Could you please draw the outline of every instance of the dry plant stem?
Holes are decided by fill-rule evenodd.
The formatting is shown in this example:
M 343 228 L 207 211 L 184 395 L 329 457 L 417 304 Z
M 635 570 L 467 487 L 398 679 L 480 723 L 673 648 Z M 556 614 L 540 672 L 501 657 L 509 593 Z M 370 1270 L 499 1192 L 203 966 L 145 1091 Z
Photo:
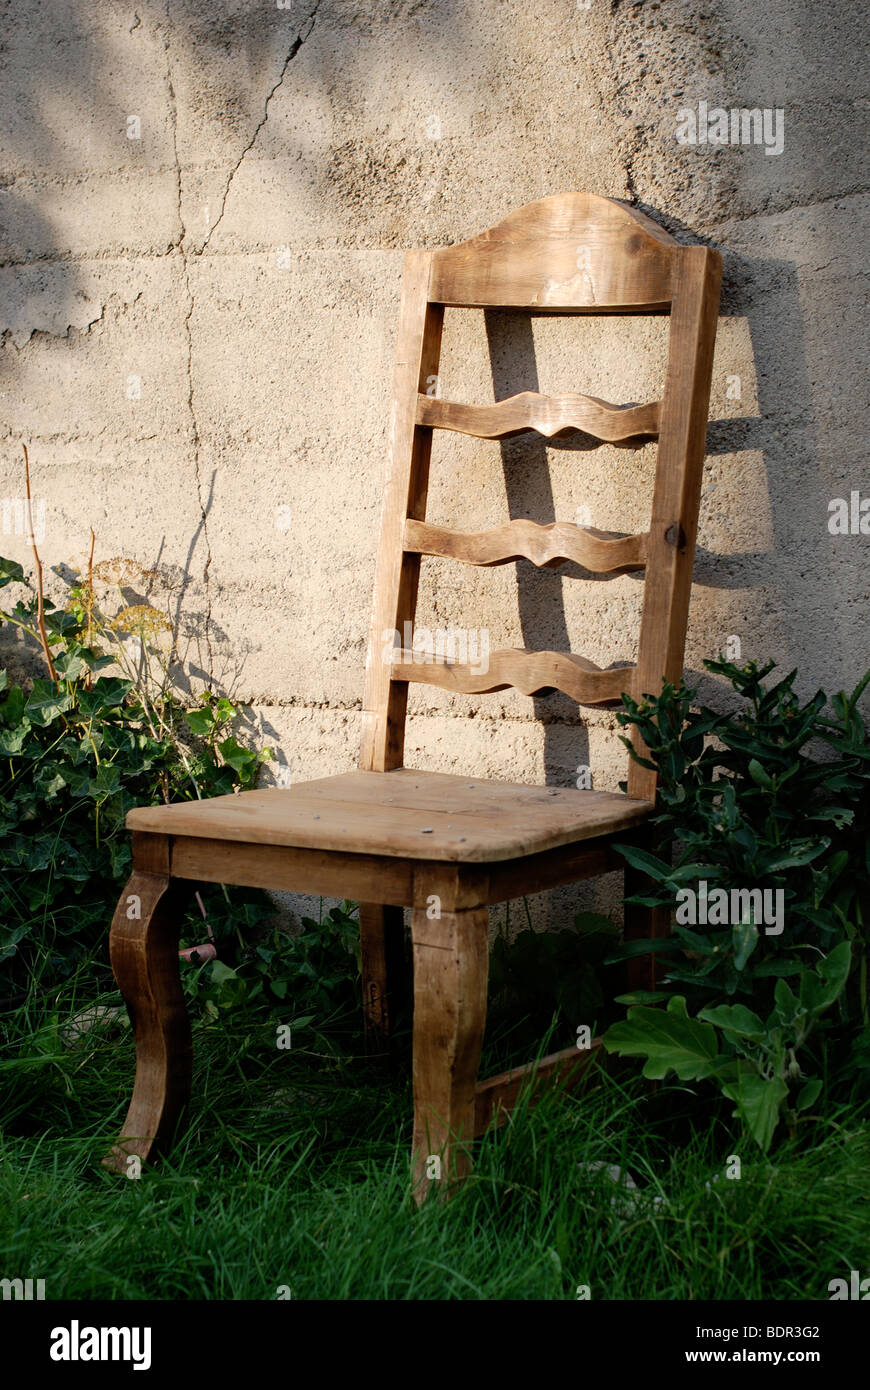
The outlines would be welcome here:
M 37 625 L 39 636 L 47 666 L 52 680 L 59 686 L 57 673 L 52 659 L 44 617 L 44 593 L 42 564 L 38 551 L 32 525 L 32 506 L 29 461 L 27 446 L 23 445 L 25 469 L 25 478 L 29 534 L 36 570 L 37 600 Z
M 92 627 L 94 594 L 93 585 L 93 561 L 95 545 L 95 533 L 92 527 L 90 531 L 91 541 L 88 563 L 88 574 L 87 587 L 88 591 L 87 606 L 87 645 L 89 649 L 92 644 Z M 85 679 L 86 688 L 90 690 L 92 682 L 92 673 L 88 669 Z
M 137 680 L 136 670 L 130 664 L 122 642 L 115 637 L 119 653 L 118 663 L 136 685 L 144 714 L 153 736 L 158 738 L 158 731 L 170 737 L 189 777 L 197 799 L 202 799 L 202 794 L 198 783 L 182 746 L 173 727 L 166 721 L 156 698 L 152 701 L 150 692 L 145 690 L 145 682 Z M 169 680 L 167 668 L 161 666 L 164 678 L 160 693 L 164 693 Z M 164 788 L 165 801 L 169 804 L 169 796 Z M 139 640 L 144 652 L 144 640 Z

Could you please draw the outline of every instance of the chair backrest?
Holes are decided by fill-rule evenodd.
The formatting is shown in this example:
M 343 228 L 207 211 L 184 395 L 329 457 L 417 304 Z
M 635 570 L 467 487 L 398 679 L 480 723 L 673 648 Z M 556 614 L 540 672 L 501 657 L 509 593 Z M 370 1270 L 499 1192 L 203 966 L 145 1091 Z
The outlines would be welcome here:
M 422 681 L 467 694 L 516 687 L 527 694 L 555 688 L 588 705 L 660 692 L 663 678 L 676 683 L 681 677 L 695 544 L 721 278 L 721 255 L 710 247 L 681 245 L 644 215 L 615 200 L 580 192 L 544 198 L 517 210 L 492 229 L 454 247 L 407 253 L 399 318 L 388 468 L 367 665 L 361 767 L 383 771 L 402 766 L 408 681 Z M 449 660 L 416 662 L 408 649 L 389 650 L 389 634 L 405 634 L 414 621 L 421 555 L 450 557 L 470 564 L 506 563 L 523 556 L 538 565 L 569 559 L 597 574 L 646 568 L 637 665 L 606 671 L 571 653 L 495 651 L 485 674 Z M 521 518 L 485 532 L 465 533 L 427 524 L 425 518 L 432 431 L 438 427 L 492 440 L 532 429 L 548 436 L 572 426 L 610 443 L 645 435 L 659 438 L 650 530 L 627 538 L 568 523 L 540 525 Z M 461 404 L 426 395 L 426 384 L 438 373 L 444 306 L 515 308 L 569 314 L 670 314 L 667 375 L 662 401 L 626 408 L 574 393 L 548 397 L 530 391 L 484 407 Z M 628 795 L 645 800 L 655 799 L 655 773 L 631 760 Z

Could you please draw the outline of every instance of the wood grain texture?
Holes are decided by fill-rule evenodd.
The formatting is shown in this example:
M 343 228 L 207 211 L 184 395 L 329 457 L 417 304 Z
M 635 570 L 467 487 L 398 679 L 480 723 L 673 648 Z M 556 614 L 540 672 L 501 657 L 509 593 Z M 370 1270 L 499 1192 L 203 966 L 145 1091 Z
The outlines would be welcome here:
M 178 943 L 184 907 L 195 885 L 136 869 L 129 879 L 116 908 L 110 932 L 110 955 L 113 972 L 130 1016 L 136 1042 L 136 1071 L 132 1100 L 118 1140 L 103 1165 L 120 1173 L 127 1173 L 127 1158 L 133 1154 L 146 1161 L 167 1150 L 189 1099 L 192 1069 L 192 1047 L 190 1027 L 179 975 Z
M 456 246 L 433 252 L 429 298 L 441 304 L 538 308 L 546 310 L 635 311 L 652 312 L 664 310 L 671 301 L 671 273 L 678 244 L 646 216 L 616 200 L 577 192 L 548 196 L 514 211 L 499 224 Z
M 402 540 L 406 516 L 425 516 L 432 437 L 432 431 L 416 426 L 416 398 L 438 370 L 444 310 L 429 303 L 430 256 L 420 250 L 406 255 L 395 354 L 388 465 L 384 493 L 363 702 L 363 720 L 360 768 L 382 772 L 402 765 L 408 686 L 394 679 L 391 669 L 380 659 L 384 633 L 403 629 L 404 621 L 413 621 L 419 580 L 420 556 L 404 552 Z M 388 1044 L 390 1028 L 388 1000 L 397 948 L 394 909 L 384 910 L 379 898 L 372 904 L 360 899 L 360 922 L 367 1047 L 378 1052 Z
M 366 866 L 348 856 L 441 860 L 453 863 L 501 861 L 616 832 L 644 820 L 650 808 L 619 793 L 541 787 L 398 768 L 389 773 L 355 771 L 287 788 L 271 788 L 199 801 L 133 809 L 127 816 L 128 827 L 172 836 L 172 874 L 225 882 L 231 853 L 237 882 L 266 886 L 257 882 L 267 871 L 276 878 L 271 886 L 305 892 L 330 892 L 325 885 L 345 874 L 365 901 Z M 272 863 L 258 874 L 256 857 L 248 851 L 265 846 L 315 852 L 312 857 L 296 863 L 293 856 L 274 855 Z M 196 839 L 212 842 L 197 858 Z M 406 870 L 395 870 L 404 886 Z
M 423 683 L 466 694 L 489 693 L 512 687 L 529 696 L 551 688 L 561 691 L 580 704 L 592 705 L 619 701 L 623 692 L 633 693 L 634 688 L 634 667 L 603 670 L 587 659 L 574 654 L 551 651 L 529 651 L 521 649 L 501 649 L 489 654 L 486 670 L 479 672 L 470 664 L 450 662 L 436 652 L 421 660 L 423 654 L 396 649 L 393 660 L 393 669 L 397 679 Z
M 592 573 L 616 573 L 642 569 L 646 562 L 646 534 L 623 536 L 590 527 L 582 527 L 566 522 L 544 525 L 522 518 L 485 531 L 461 532 L 410 519 L 405 524 L 404 544 L 407 551 L 453 559 L 477 566 L 497 566 L 524 558 L 541 567 L 554 568 L 566 562 L 574 562 Z
M 419 394 L 417 400 L 416 423 L 487 439 L 502 439 L 533 431 L 550 438 L 575 429 L 604 442 L 614 443 L 658 434 L 660 402 L 631 406 L 614 405 L 600 398 L 574 393 L 550 396 L 527 390 L 499 402 L 483 405 L 468 405 Z
M 426 907 L 417 907 L 412 914 L 414 977 L 413 1067 L 414 1121 L 412 1148 L 413 1195 L 419 1204 L 431 1193 L 445 1193 L 451 1184 L 464 1176 L 470 1167 L 475 1115 L 475 1092 L 486 1014 L 488 970 L 488 912 L 484 909 L 443 911 L 437 921 L 430 918 Z M 449 884 L 441 891 L 437 877 L 430 880 L 432 894 L 449 901 Z
M 403 956 L 404 922 L 402 908 L 361 901 L 359 908 L 363 1013 L 366 1049 L 369 1056 L 389 1057 L 389 1049 L 394 1013 L 403 990 L 404 961 Z
M 476 1135 L 481 1135 L 493 1125 L 498 1126 L 504 1123 L 522 1091 L 528 1087 L 532 1087 L 531 1106 L 539 1100 L 547 1085 L 558 1084 L 569 1087 L 579 1084 L 588 1069 L 600 1060 L 602 1043 L 600 1038 L 594 1038 L 589 1049 L 581 1051 L 574 1047 L 562 1050 L 541 1059 L 506 1071 L 477 1084 L 475 1088 L 474 1115 L 474 1130 Z
M 559 847 L 522 858 L 491 864 L 486 903 L 491 905 L 623 869 L 625 861 L 613 850 L 610 836 L 598 835 L 585 841 Z M 652 814 L 654 808 L 651 803 L 646 809 L 646 815 Z M 641 802 L 632 802 L 640 810 L 643 815 Z M 624 833 L 620 831 L 615 834 L 619 840 Z
M 183 1110 L 190 1086 L 190 1035 L 178 975 L 177 943 L 181 904 L 197 882 L 233 883 L 359 899 L 367 1033 L 378 1052 L 387 1048 L 402 928 L 401 906 L 411 905 L 414 970 L 414 1175 L 417 1200 L 434 1184 L 440 1191 L 468 1169 L 473 1134 L 504 1115 L 532 1075 L 527 1067 L 476 1083 L 487 1004 L 487 905 L 622 866 L 613 844 L 640 831 L 654 810 L 655 774 L 631 763 L 627 795 L 538 787 L 403 769 L 408 683 L 413 680 L 474 694 L 514 687 L 529 695 L 556 687 L 584 705 L 616 702 L 623 691 L 638 697 L 681 675 L 698 512 L 721 270 L 718 252 L 680 245 L 644 215 L 616 200 L 572 192 L 529 204 L 466 243 L 406 256 L 396 349 L 390 441 L 365 686 L 360 770 L 311 783 L 131 811 L 135 872 L 114 916 L 110 943 L 113 965 L 136 1031 L 137 1073 L 131 1109 L 108 1165 L 124 1172 L 129 1154 L 149 1157 L 166 1146 Z M 413 626 L 422 554 L 442 555 L 480 566 L 526 558 L 543 567 L 571 561 L 598 575 L 646 567 L 638 666 L 606 671 L 573 654 L 511 650 L 491 653 L 484 673 L 442 654 L 389 651 L 394 634 Z M 461 533 L 425 523 L 432 436 L 435 426 L 500 439 L 532 428 L 548 439 L 573 428 L 614 443 L 658 434 L 659 446 L 650 532 L 640 537 L 518 519 L 487 532 Z M 622 408 L 574 393 L 548 397 L 530 391 L 482 408 L 441 400 L 428 394 L 439 369 L 443 308 L 447 305 L 519 307 L 535 312 L 671 313 L 668 368 L 663 401 Z M 595 1059 L 574 1049 L 537 1064 L 538 1080 L 576 1079 Z M 664 916 L 628 910 L 625 934 L 667 929 Z M 438 1178 L 426 1171 L 434 1156 L 442 1160 Z
M 172 876 L 200 882 L 225 883 L 291 892 L 350 899 L 362 902 L 399 906 L 411 903 L 413 866 L 411 859 L 390 855 L 288 846 L 276 843 L 251 842 L 250 836 L 233 842 L 224 834 L 223 827 L 216 821 L 211 823 L 214 833 L 211 837 L 202 833 L 206 826 L 201 824 L 199 834 L 172 836 Z
M 444 310 L 427 302 L 431 255 L 415 250 L 406 256 L 396 349 L 388 467 L 384 493 L 363 702 L 363 733 L 359 767 L 380 772 L 402 765 L 408 685 L 394 680 L 388 666 L 380 659 L 385 632 L 404 631 L 404 622 L 413 620 L 419 579 L 419 556 L 404 552 L 402 541 L 406 518 L 425 516 L 432 432 L 416 425 L 416 399 L 430 376 L 438 371 Z
M 227 883 L 340 898 L 348 896 L 362 903 L 366 910 L 374 904 L 398 907 L 412 907 L 414 878 L 421 868 L 451 862 L 463 867 L 472 866 L 485 869 L 485 886 L 476 905 L 490 905 L 606 873 L 623 871 L 625 862 L 612 847 L 612 839 L 623 840 L 627 831 L 625 826 L 609 835 L 597 832 L 583 840 L 506 860 L 445 860 L 304 850 L 271 845 L 237 844 L 229 854 L 226 840 L 179 836 L 172 840 L 173 874 L 197 882 Z M 634 800 L 630 803 L 629 827 L 643 823 L 644 805 Z M 645 807 L 647 816 L 654 810 L 651 804 Z
M 637 668 L 637 695 L 660 695 L 663 679 L 677 685 L 682 674 L 705 450 L 710 390 L 721 285 L 722 261 L 718 251 L 699 246 L 682 247 L 675 263 L 668 360 L 653 498 Z M 655 796 L 655 772 L 631 760 L 628 778 L 628 794 L 650 800 Z M 645 749 L 636 731 L 632 731 L 634 746 L 642 756 Z

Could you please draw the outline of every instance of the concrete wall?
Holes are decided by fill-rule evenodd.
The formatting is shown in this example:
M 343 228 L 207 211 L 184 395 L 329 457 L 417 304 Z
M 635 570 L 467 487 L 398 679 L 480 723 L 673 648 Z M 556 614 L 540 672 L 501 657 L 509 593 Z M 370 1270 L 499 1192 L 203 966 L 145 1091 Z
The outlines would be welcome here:
M 804 688 L 853 684 L 867 664 L 868 536 L 829 533 L 828 502 L 869 487 L 866 406 L 867 78 L 859 66 L 865 7 L 856 0 L 712 0 L 702 8 L 679 0 L 540 0 L 532 6 L 493 0 L 294 0 L 290 3 L 15 0 L 5 8 L 2 92 L 2 496 L 22 496 L 21 442 L 30 445 L 35 495 L 47 503 L 43 553 L 56 599 L 95 528 L 98 558 L 128 554 L 160 575 L 147 596 L 171 606 L 187 676 L 214 681 L 245 705 L 248 734 L 275 747 L 295 780 L 348 769 L 355 761 L 403 249 L 462 240 L 537 196 L 577 188 L 635 201 L 681 239 L 710 241 L 725 253 L 725 282 L 686 669 L 717 696 L 700 663 L 737 635 L 744 653 L 800 666 Z M 646 527 L 655 450 L 569 450 L 532 441 L 437 440 L 430 516 L 446 523 L 492 525 L 511 514 L 570 520 L 585 505 L 593 524 L 627 531 Z M 448 312 L 442 394 L 487 401 L 530 386 L 643 401 L 663 385 L 664 322 L 540 322 L 517 336 L 502 316 Z M 595 787 L 615 787 L 626 765 L 612 714 L 592 711 L 584 723 L 564 698 L 530 701 L 510 693 L 455 701 L 422 685 L 413 690 L 407 761 L 434 768 L 571 785 L 579 764 L 591 764 Z M 597 583 L 526 566 L 479 572 L 427 563 L 419 622 L 486 627 L 497 645 L 571 646 L 604 664 L 634 656 L 641 586 L 637 576 Z M 679 143 L 679 111 L 699 105 L 781 110 L 783 147 Z M 2 535 L 0 550 L 28 563 L 22 536 Z

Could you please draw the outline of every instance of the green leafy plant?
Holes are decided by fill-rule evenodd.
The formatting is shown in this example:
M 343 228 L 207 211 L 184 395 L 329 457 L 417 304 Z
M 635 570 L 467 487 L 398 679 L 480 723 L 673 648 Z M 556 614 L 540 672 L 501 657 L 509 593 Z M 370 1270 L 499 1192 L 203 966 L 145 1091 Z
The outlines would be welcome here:
M 659 801 L 654 823 L 663 843 L 677 844 L 673 858 L 629 845 L 619 847 L 624 858 L 646 875 L 648 888 L 628 901 L 677 909 L 670 937 L 627 943 L 609 957 L 609 961 L 655 952 L 661 984 L 655 993 L 621 997 L 631 1008 L 628 1020 L 605 1035 L 615 1050 L 629 1041 L 637 1049 L 654 1038 L 668 1014 L 656 1006 L 669 999 L 670 1024 L 700 1040 L 702 1028 L 719 1030 L 707 1075 L 716 1076 L 759 1142 L 770 1143 L 769 1118 L 786 1114 L 788 1084 L 808 1066 L 833 1064 L 870 1082 L 868 1062 L 867 926 L 870 909 L 870 745 L 857 702 L 870 682 L 870 671 L 850 695 L 839 692 L 830 703 L 821 691 L 802 704 L 794 690 L 796 671 L 767 686 L 773 664 L 706 662 L 706 667 L 729 681 L 744 703 L 726 714 L 695 705 L 694 690 L 665 684 L 660 697 L 637 702 L 627 697 L 618 722 L 639 732 L 646 747 L 640 757 L 628 737 L 623 739 L 637 760 L 658 772 Z M 690 894 L 698 902 L 701 885 L 735 906 L 722 923 L 681 912 Z M 753 906 L 764 899 L 780 903 L 783 930 L 769 930 Z M 720 1025 L 737 1010 L 764 1022 L 742 1036 Z M 833 1008 L 836 1026 L 817 1027 L 820 1016 Z M 801 1001 L 793 1017 L 786 1019 L 788 998 Z M 822 989 L 825 968 L 835 973 Z M 741 1057 L 737 1074 L 731 1052 Z M 716 1035 L 704 1032 L 708 1047 Z
M 776 980 L 773 1008 L 765 1021 L 743 1004 L 727 1004 L 701 1009 L 695 1018 L 689 1016 L 684 995 L 671 995 L 666 1010 L 642 1005 L 629 1008 L 626 1020 L 613 1024 L 602 1039 L 606 1050 L 623 1056 L 648 1058 L 642 1072 L 649 1079 L 662 1079 L 672 1072 L 682 1081 L 712 1079 L 718 1083 L 724 1096 L 736 1103 L 735 1113 L 764 1153 L 769 1150 L 778 1121 L 785 1116 L 793 1131 L 799 1112 L 805 1111 L 817 1101 L 823 1084 L 819 1077 L 804 1075 L 799 1058 L 812 1031 L 841 995 L 849 973 L 851 946 L 844 941 L 814 967 L 802 971 L 799 995 L 794 993 L 784 978 Z
M 152 604 L 126 603 L 123 592 L 135 583 L 145 588 L 155 577 L 123 557 L 94 565 L 72 587 L 67 608 L 56 608 L 43 594 L 41 565 L 34 545 L 36 581 L 28 584 L 20 564 L 0 558 L 0 587 L 22 585 L 26 593 L 1 618 L 41 651 L 47 672 L 26 684 L 11 681 L 7 669 L 0 672 L 0 957 L 10 989 L 39 974 L 47 983 L 70 972 L 104 936 L 115 898 L 130 868 L 130 848 L 123 822 L 130 807 L 222 794 L 254 783 L 260 764 L 271 754 L 242 747 L 228 729 L 237 712 L 231 702 L 205 691 L 198 708 L 189 712 L 172 680 L 172 624 Z M 220 890 L 224 901 L 241 907 L 253 894 Z
M 490 956 L 490 1014 L 497 1025 L 508 1015 L 526 1019 L 521 1038 L 528 1043 L 534 1043 L 552 1026 L 572 1038 L 579 1023 L 593 1025 L 604 1014 L 606 973 L 602 974 L 602 963 L 618 942 L 618 928 L 608 917 L 592 912 L 581 912 L 575 916 L 573 927 L 559 931 L 537 932 L 529 928 L 520 932 L 510 941 L 505 935 L 496 937 Z
M 346 901 L 320 914 L 319 920 L 304 916 L 301 920 L 302 931 L 293 934 L 275 928 L 267 935 L 256 931 L 263 921 L 256 908 L 247 905 L 246 931 L 240 933 L 241 949 L 204 965 L 195 993 L 207 1016 L 216 1019 L 229 1010 L 267 1005 L 295 1011 L 287 1014 L 287 1021 L 298 1029 L 314 1022 L 319 1026 L 342 1013 L 358 1012 L 360 1000 L 360 940 L 356 904 Z

